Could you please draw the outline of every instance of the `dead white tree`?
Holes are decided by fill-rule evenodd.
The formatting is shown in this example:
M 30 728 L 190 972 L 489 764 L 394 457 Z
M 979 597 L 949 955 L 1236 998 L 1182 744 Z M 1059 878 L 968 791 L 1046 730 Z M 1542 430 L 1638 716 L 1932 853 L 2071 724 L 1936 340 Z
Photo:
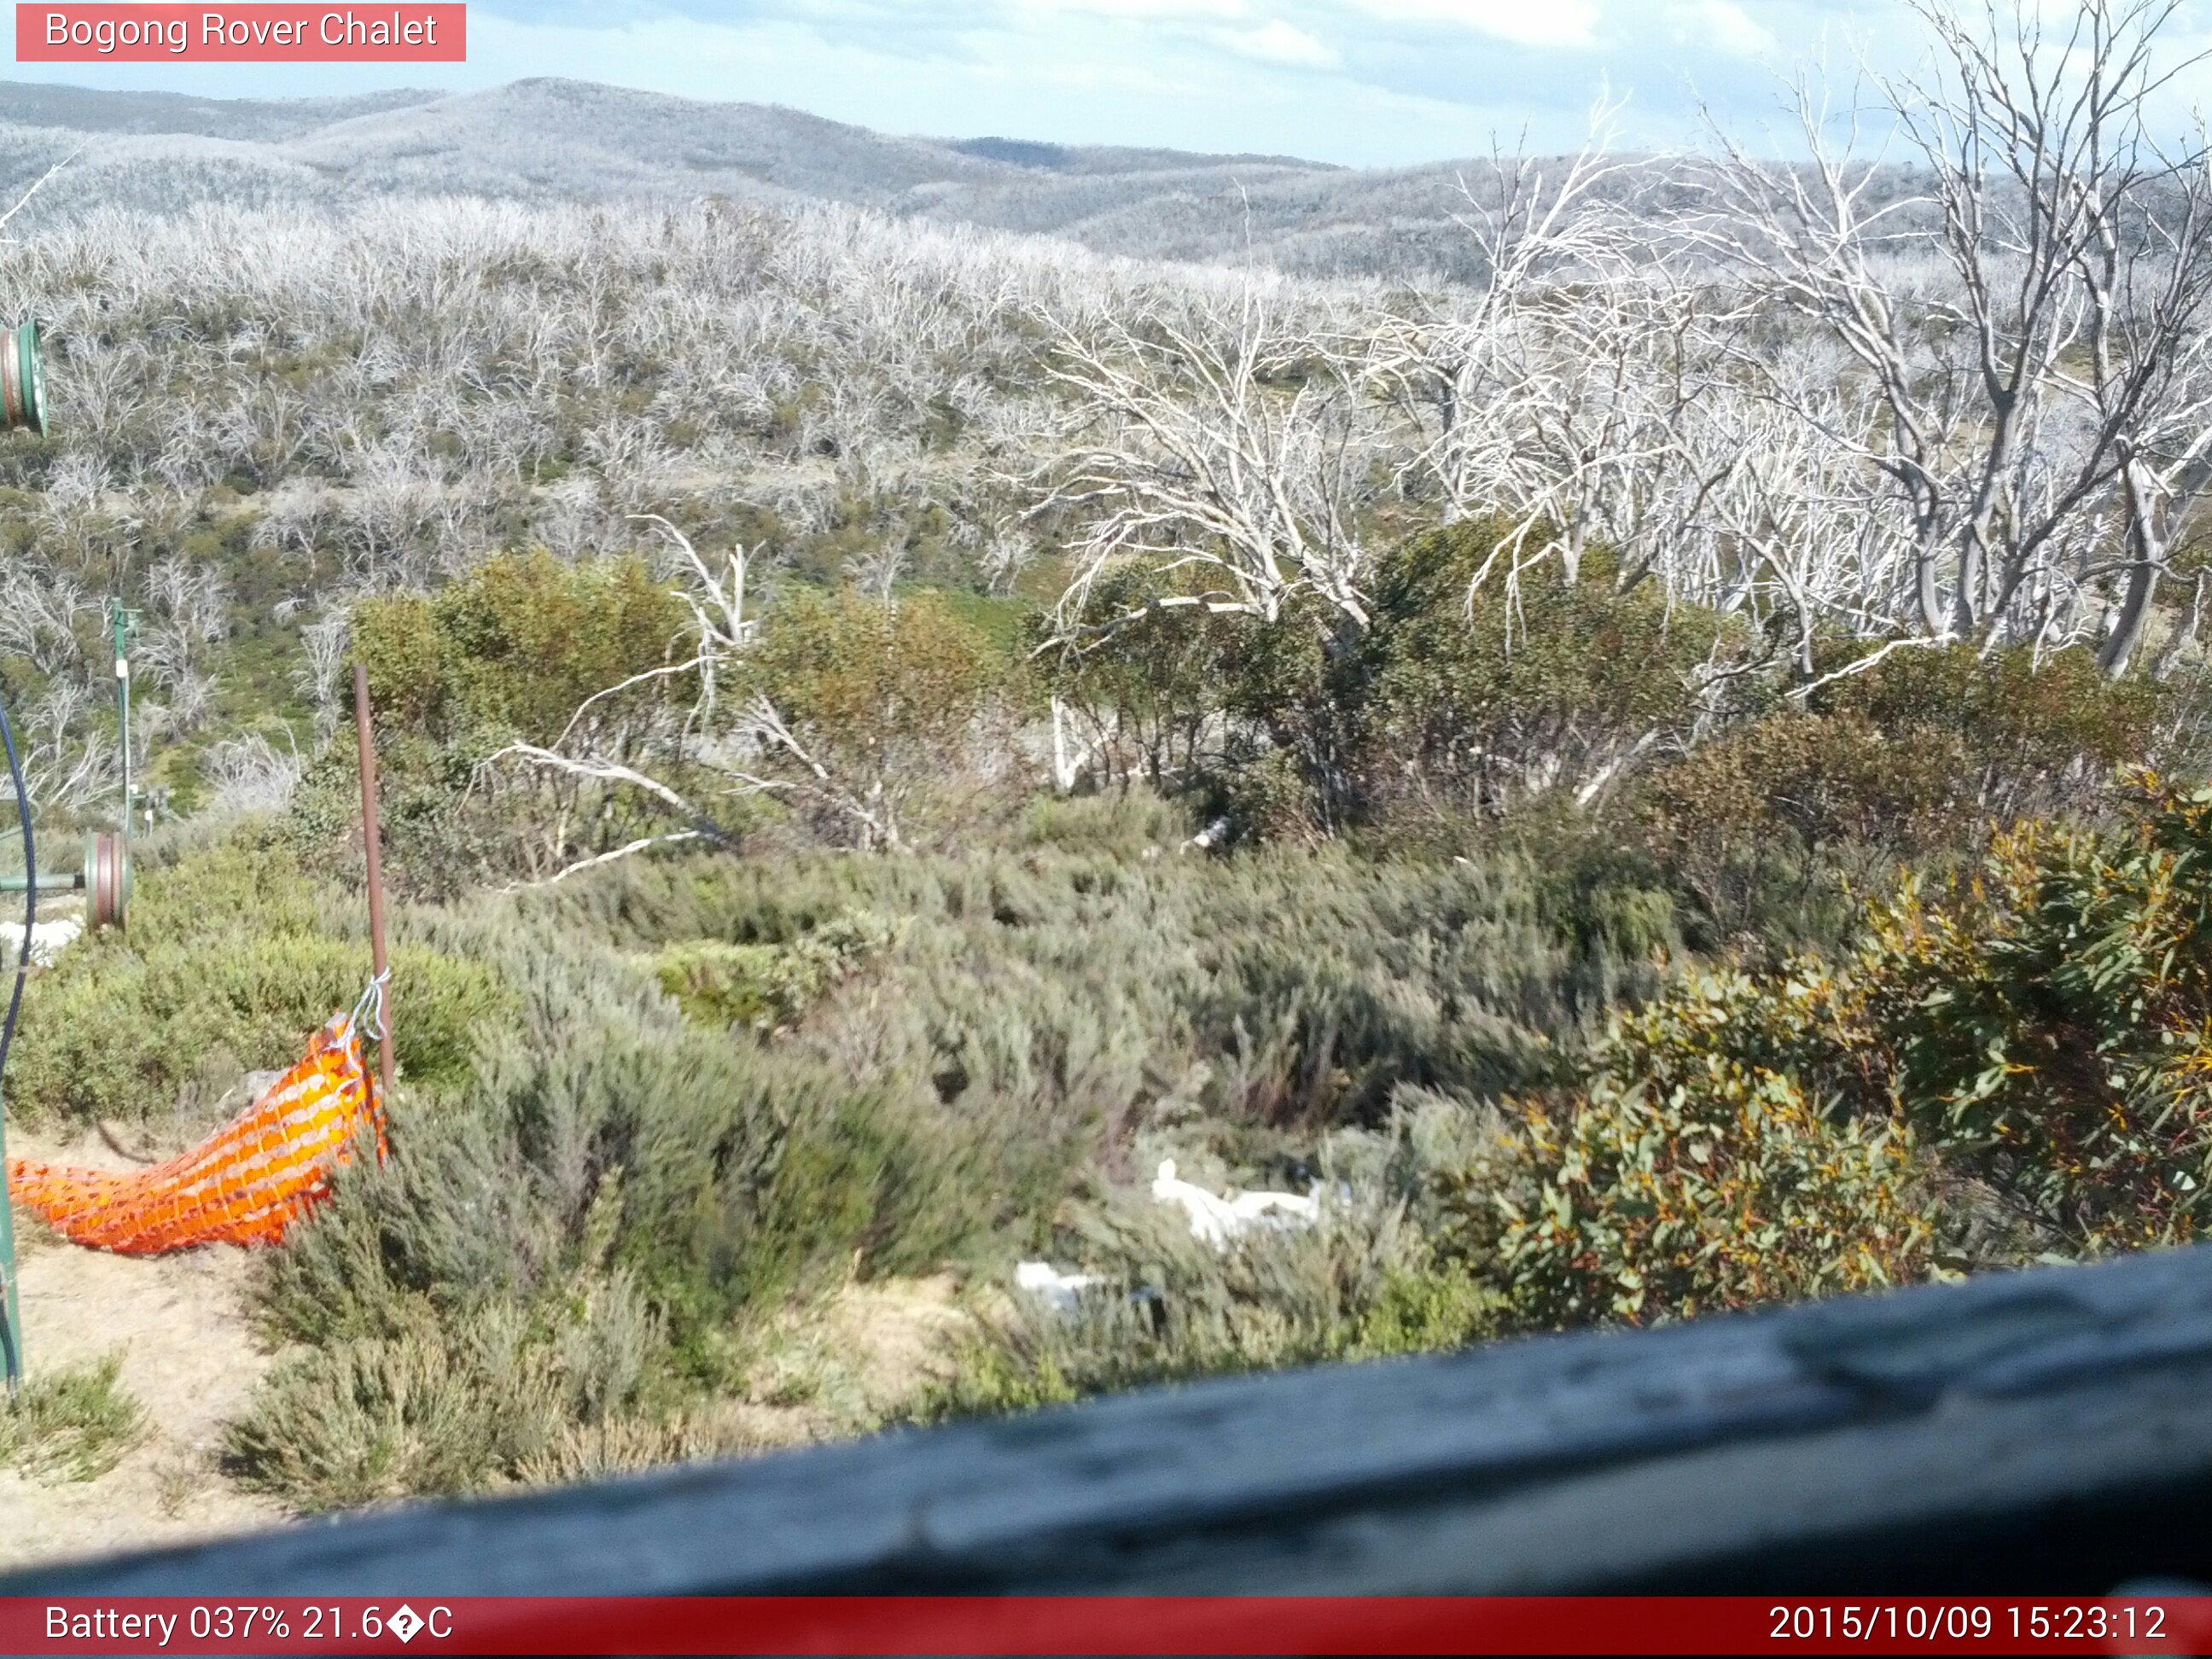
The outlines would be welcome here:
M 350 605 L 340 599 L 329 603 L 317 618 L 301 627 L 300 634 L 305 660 L 303 667 L 295 672 L 295 683 L 314 703 L 317 744 L 327 741 L 335 732 L 341 716 L 341 689 L 351 635 L 352 615 Z
M 1627 190 L 1643 165 L 1607 153 L 1619 106 L 1607 103 L 1594 111 L 1590 139 L 1577 155 L 1553 161 L 1499 154 L 1484 173 L 1460 181 L 1467 208 L 1460 222 L 1474 243 L 1480 278 L 1471 292 L 1445 291 L 1382 319 L 1366 370 L 1419 434 L 1416 452 L 1399 464 L 1435 488 L 1447 524 L 1474 514 L 1495 516 L 1503 532 L 1475 586 L 1501 568 L 1510 588 L 1523 570 L 1557 556 L 1567 580 L 1576 580 L 1583 550 L 1594 536 L 1623 548 L 1638 532 L 1668 451 L 1674 409 L 1684 395 L 1680 339 L 1694 297 L 1660 260 L 1634 257 L 1632 248 L 1656 249 L 1650 230 L 1606 196 Z
M 210 658 L 212 647 L 228 634 L 230 593 L 227 580 L 215 566 L 172 556 L 155 562 L 146 575 L 150 615 L 134 653 L 149 680 L 168 691 L 167 714 L 178 732 L 196 729 L 210 711 L 215 690 Z
M 1192 591 L 1160 602 L 1276 622 L 1298 594 L 1310 593 L 1346 625 L 1364 629 L 1368 618 L 1361 587 L 1368 551 L 1358 520 L 1372 485 L 1376 434 L 1375 409 L 1354 364 L 1316 344 L 1323 331 L 1285 318 L 1280 307 L 1249 284 L 1232 309 L 1200 301 L 1186 318 L 1156 311 L 1135 320 L 1103 319 L 1083 331 L 1047 318 L 1056 338 L 1051 378 L 1069 398 L 1064 453 L 1039 511 L 1065 510 L 1077 516 L 1076 571 L 1059 608 L 1063 634 L 1072 639 L 1104 623 L 1084 614 L 1096 580 L 1116 561 L 1143 559 L 1164 574 L 1189 572 Z
M 2179 0 L 2081 0 L 2050 27 L 2030 0 L 1990 0 L 1966 13 L 1913 0 L 1936 46 L 1926 73 L 1875 82 L 1878 102 L 1914 183 L 1910 194 L 1893 194 L 1898 171 L 1832 136 L 1826 106 L 1802 82 L 1796 112 L 1809 163 L 1770 162 L 1726 138 L 1712 177 L 1716 210 L 1697 227 L 1700 245 L 1763 284 L 1778 312 L 1811 319 L 1842 346 L 1883 411 L 1878 424 L 1827 433 L 1880 475 L 1911 524 L 1910 617 L 1921 634 L 1991 644 L 2042 637 L 2053 591 L 2087 583 L 2111 594 L 2100 659 L 2117 673 L 2139 644 L 2190 479 L 2209 442 L 2203 337 L 2212 277 L 2212 185 L 2202 137 L 2161 138 L 2164 95 L 2189 60 L 2158 48 Z M 2107 514 L 2120 527 L 2120 545 L 2098 552 L 2081 529 Z M 1799 415 L 1820 426 L 1820 410 L 1801 402 Z

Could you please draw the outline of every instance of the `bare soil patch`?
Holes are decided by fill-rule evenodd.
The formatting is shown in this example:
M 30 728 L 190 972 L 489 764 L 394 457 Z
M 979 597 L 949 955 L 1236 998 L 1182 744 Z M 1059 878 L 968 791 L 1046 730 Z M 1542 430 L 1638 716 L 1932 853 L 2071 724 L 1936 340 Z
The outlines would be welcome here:
M 247 1252 L 230 1247 L 211 1247 L 148 1258 L 125 1257 L 71 1245 L 18 1213 L 26 1360 L 31 1376 L 122 1353 L 121 1382 L 146 1412 L 145 1436 L 115 1468 L 96 1480 L 48 1485 L 8 1469 L 0 1471 L 0 1570 L 164 1544 L 184 1543 L 274 1524 L 288 1517 L 282 1504 L 239 1489 L 222 1471 L 219 1457 L 222 1425 L 239 1412 L 272 1358 L 251 1324 Z M 64 1147 L 10 1127 L 9 1155 L 65 1161 L 88 1167 L 126 1168 L 130 1163 L 95 1137 Z

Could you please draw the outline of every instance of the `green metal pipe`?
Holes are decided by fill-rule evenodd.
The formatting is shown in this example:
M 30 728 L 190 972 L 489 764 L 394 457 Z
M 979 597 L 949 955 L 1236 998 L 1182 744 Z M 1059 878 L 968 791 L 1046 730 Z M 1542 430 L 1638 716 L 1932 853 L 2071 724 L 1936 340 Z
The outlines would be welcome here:
M 126 842 L 133 832 L 135 795 L 131 766 L 131 742 L 130 716 L 130 641 L 136 629 L 136 617 L 118 599 L 110 600 L 121 754 L 123 805 L 121 833 Z
M 27 320 L 0 335 L 0 418 L 9 430 L 27 428 L 43 434 L 48 427 L 40 335 L 35 321 Z M 4 1127 L 4 1075 L 0 1075 L 0 1337 L 4 1337 L 4 1353 L 1 1355 L 11 1402 L 19 1388 L 23 1369 L 20 1285 L 8 1176 Z M 3 708 L 0 708 L 0 745 L 5 748 L 9 779 L 16 798 L 18 831 L 23 842 L 25 872 L 19 889 L 26 893 L 26 934 L 21 941 L 0 1037 L 0 1073 L 4 1073 L 5 1052 L 14 1036 L 23 988 L 23 969 L 30 944 L 27 929 L 35 921 L 37 866 L 29 799 L 14 737 Z
M 0 876 L 0 893 L 21 893 L 32 890 L 34 884 L 38 890 L 61 890 L 88 892 L 93 896 L 88 921 L 94 928 L 125 927 L 135 878 L 126 844 L 120 836 L 94 832 L 85 838 L 82 867 L 77 872 L 66 877 L 33 877 L 32 873 Z

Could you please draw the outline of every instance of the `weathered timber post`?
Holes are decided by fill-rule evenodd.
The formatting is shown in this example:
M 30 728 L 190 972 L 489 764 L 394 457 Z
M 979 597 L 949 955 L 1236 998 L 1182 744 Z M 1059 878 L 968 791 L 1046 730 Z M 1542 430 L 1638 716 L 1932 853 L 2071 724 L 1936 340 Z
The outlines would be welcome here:
M 380 1003 L 380 1085 L 382 1097 L 388 1103 L 394 1085 L 392 998 L 389 981 L 380 851 L 380 823 L 376 760 L 366 665 L 357 660 L 353 672 L 372 952 L 373 974 L 384 990 Z

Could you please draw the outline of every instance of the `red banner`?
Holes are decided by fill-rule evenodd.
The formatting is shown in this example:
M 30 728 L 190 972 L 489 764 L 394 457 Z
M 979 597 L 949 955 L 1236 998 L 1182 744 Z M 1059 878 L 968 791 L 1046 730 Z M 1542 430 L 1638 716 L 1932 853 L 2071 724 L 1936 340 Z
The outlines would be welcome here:
M 2212 1598 L 1671 1598 L 1042 1597 L 459 1598 L 426 1596 L 381 1598 L 0 1598 L 0 1651 L 26 1655 L 725 1654 L 729 1655 L 1494 1655 L 2206 1653 L 2212 1650 Z
M 15 7 L 15 58 L 21 62 L 460 62 L 466 58 L 466 6 L 461 3 L 325 5 L 281 3 L 211 4 L 22 3 Z

